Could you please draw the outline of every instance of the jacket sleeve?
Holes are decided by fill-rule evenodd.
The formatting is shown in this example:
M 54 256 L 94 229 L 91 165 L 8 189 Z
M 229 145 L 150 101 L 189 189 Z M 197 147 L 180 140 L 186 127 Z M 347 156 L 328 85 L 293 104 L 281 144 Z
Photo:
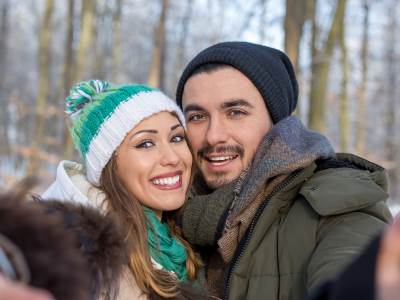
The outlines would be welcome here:
M 336 275 L 346 267 L 363 249 L 372 239 L 384 229 L 391 218 L 390 212 L 382 201 L 372 206 L 361 210 L 337 215 L 321 217 L 319 228 L 317 232 L 317 245 L 310 259 L 307 272 L 307 283 L 308 291 L 327 280 L 334 279 Z

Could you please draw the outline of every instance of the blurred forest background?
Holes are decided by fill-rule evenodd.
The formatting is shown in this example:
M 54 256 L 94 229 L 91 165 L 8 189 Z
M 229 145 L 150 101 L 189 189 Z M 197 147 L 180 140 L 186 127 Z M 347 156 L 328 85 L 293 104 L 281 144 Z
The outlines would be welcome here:
M 400 154 L 399 150 L 400 141 L 398 113 L 400 90 L 400 0 L 394 0 L 62 0 L 0 0 L 0 188 L 8 187 L 26 175 L 36 174 L 41 180 L 40 192 L 54 178 L 57 162 L 62 159 L 80 160 L 69 137 L 63 102 L 73 83 L 91 78 L 102 78 L 116 83 L 145 82 L 160 88 L 173 98 L 178 78 L 186 64 L 197 52 L 216 42 L 231 40 L 242 40 L 264 44 L 284 50 L 294 63 L 301 89 L 301 93 L 297 115 L 311 128 L 327 135 L 338 151 L 352 152 L 387 167 L 391 180 L 391 204 L 400 203 Z

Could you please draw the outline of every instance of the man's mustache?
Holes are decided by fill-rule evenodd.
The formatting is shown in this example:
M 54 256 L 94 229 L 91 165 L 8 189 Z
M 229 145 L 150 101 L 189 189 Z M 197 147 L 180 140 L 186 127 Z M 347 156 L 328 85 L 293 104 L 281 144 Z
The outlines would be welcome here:
M 244 153 L 244 149 L 241 147 L 237 145 L 223 145 L 219 146 L 206 146 L 201 148 L 197 153 L 198 157 L 203 158 L 205 158 L 208 154 L 213 153 L 223 154 L 226 153 L 232 154 L 233 153 L 238 154 L 240 158 L 243 158 Z

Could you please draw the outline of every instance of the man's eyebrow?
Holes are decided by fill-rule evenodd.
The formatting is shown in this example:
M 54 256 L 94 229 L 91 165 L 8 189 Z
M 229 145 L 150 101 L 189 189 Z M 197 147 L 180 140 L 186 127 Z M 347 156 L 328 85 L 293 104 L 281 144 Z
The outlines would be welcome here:
M 204 107 L 203 109 L 200 105 L 194 104 L 191 104 L 187 105 L 184 109 L 184 114 L 187 114 L 188 112 L 195 111 L 204 111 Z
M 232 99 L 234 100 L 229 100 L 222 103 L 220 107 L 223 109 L 234 107 L 245 107 L 254 108 L 254 106 L 247 101 L 243 99 Z M 205 109 L 199 105 L 195 104 L 190 104 L 186 106 L 184 110 L 184 114 L 187 114 L 188 112 L 195 111 L 204 111 Z
M 245 107 L 254 108 L 254 106 L 247 101 L 243 99 L 236 99 L 232 100 L 226 101 L 221 104 L 221 108 L 223 109 L 235 107 L 239 106 L 241 107 Z

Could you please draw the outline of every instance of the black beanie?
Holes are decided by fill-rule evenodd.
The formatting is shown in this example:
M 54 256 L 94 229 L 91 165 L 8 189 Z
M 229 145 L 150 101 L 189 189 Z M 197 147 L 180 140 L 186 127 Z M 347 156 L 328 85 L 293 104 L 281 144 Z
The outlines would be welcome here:
M 223 42 L 207 48 L 201 52 L 188 64 L 180 78 L 177 88 L 176 97 L 177 104 L 182 108 L 182 96 L 185 84 L 194 71 L 203 65 L 217 63 L 231 66 L 242 72 L 245 76 L 249 78 L 259 91 L 263 98 L 274 124 L 278 122 L 292 113 L 296 107 L 298 96 L 298 85 L 292 64 L 287 56 L 282 51 L 261 45 L 244 42 Z

